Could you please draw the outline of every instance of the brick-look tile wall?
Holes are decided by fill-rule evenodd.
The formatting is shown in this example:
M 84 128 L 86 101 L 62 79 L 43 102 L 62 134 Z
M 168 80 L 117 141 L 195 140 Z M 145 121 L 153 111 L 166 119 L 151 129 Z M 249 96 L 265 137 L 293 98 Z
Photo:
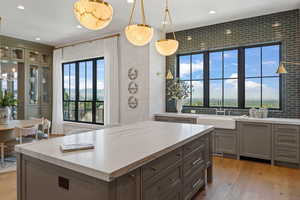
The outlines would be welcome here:
M 180 44 L 178 54 L 196 51 L 219 49 L 264 43 L 277 42 L 282 42 L 282 59 L 291 62 L 300 62 L 300 20 L 299 9 L 277 13 L 240 20 L 213 25 L 176 32 L 176 37 Z M 282 111 L 271 111 L 269 116 L 276 117 L 283 117 L 300 118 L 300 65 L 286 65 L 289 74 L 283 75 L 282 86 Z M 166 68 L 171 70 L 173 74 L 176 74 L 176 55 L 167 57 Z M 169 112 L 175 111 L 174 102 L 168 100 L 166 110 Z M 214 113 L 214 110 L 209 108 L 193 109 L 200 113 Z M 244 114 L 248 114 L 248 110 L 240 110 L 236 109 L 231 112 L 237 115 Z M 188 41 L 186 36 L 191 36 L 192 40 Z M 226 34 L 226 30 L 231 30 L 231 34 Z M 185 108 L 184 112 L 189 112 L 191 111 Z M 170 32 L 167 37 L 171 37 Z M 279 26 L 273 26 L 277 23 Z

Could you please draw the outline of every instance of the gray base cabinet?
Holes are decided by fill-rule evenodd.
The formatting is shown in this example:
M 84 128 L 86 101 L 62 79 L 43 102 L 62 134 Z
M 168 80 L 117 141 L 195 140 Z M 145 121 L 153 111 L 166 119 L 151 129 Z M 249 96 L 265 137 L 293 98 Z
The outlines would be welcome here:
M 275 161 L 279 161 L 293 163 L 299 163 L 300 145 L 299 126 L 289 125 L 273 125 L 274 143 L 274 159 Z
M 195 194 L 209 182 L 212 181 L 212 132 L 204 135 L 148 163 L 133 171 L 110 182 L 106 182 L 80 173 L 29 157 L 22 154 L 18 154 L 18 166 L 17 170 L 18 176 L 18 200 L 64 200 L 68 199 L 77 200 L 155 200 L 191 200 Z
M 237 153 L 237 138 L 236 131 L 234 130 L 216 129 L 214 135 L 214 153 L 217 154 L 227 154 L 236 155 Z
M 239 123 L 238 127 L 239 131 L 240 145 L 240 155 L 243 156 L 271 160 L 272 158 L 272 127 L 270 124 L 256 123 L 250 123 L 246 122 L 248 123 Z

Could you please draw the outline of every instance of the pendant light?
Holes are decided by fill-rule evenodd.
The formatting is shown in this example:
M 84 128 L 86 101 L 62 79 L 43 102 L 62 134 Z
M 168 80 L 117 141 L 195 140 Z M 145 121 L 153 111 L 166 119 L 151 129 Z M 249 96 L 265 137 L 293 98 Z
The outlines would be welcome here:
M 162 35 L 160 40 L 156 41 L 156 48 L 159 53 L 164 56 L 169 56 L 173 54 L 177 51 L 179 44 L 179 43 L 176 39 L 175 33 L 173 31 L 173 35 L 174 39 L 164 39 L 163 34 L 166 33 L 166 26 L 169 20 L 170 25 L 172 25 L 172 21 L 170 13 L 168 6 L 168 0 L 166 0 L 166 7 L 165 9 L 162 27 Z
M 136 0 L 134 0 L 131 12 L 129 23 L 127 27 L 125 29 L 125 33 L 127 40 L 131 43 L 136 46 L 143 46 L 149 43 L 151 40 L 153 36 L 153 33 L 154 31 L 152 27 L 146 24 L 146 21 L 144 7 L 144 0 L 140 0 L 141 2 L 141 8 L 142 20 L 142 24 L 132 24 L 134 11 L 135 11 L 136 4 Z
M 174 78 L 172 73 L 170 69 L 169 68 L 166 78 L 168 80 L 173 80 Z
M 74 5 L 73 10 L 76 17 L 80 24 L 85 27 L 92 30 L 99 30 L 104 28 L 111 22 L 113 14 L 113 10 L 112 6 L 108 3 L 103 1 L 104 0 L 78 0 Z

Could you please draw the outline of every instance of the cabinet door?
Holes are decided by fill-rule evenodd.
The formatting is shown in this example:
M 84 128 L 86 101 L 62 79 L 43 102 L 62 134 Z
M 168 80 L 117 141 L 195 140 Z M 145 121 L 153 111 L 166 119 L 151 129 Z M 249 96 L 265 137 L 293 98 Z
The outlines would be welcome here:
M 140 189 L 141 191 L 140 184 L 140 169 L 138 169 L 117 179 L 117 200 L 140 200 Z
M 256 123 L 242 123 L 240 127 L 239 133 L 240 135 L 240 153 L 242 156 L 246 156 L 255 158 L 266 159 L 271 159 L 272 157 L 272 131 L 271 126 L 270 124 Z
M 236 154 L 236 139 L 235 135 L 231 134 L 226 134 L 216 133 L 214 137 L 215 153 L 221 153 Z
M 38 91 L 39 93 L 39 88 L 38 77 L 39 73 L 38 72 L 38 66 L 36 65 L 30 65 L 29 68 L 29 84 L 28 93 L 29 91 L 28 98 L 29 98 L 28 103 L 32 105 L 37 105 L 39 100 L 38 95 L 39 97 Z
M 45 105 L 49 105 L 51 102 L 51 75 L 49 67 L 40 67 L 39 72 L 40 73 L 39 80 L 40 90 L 41 104 Z

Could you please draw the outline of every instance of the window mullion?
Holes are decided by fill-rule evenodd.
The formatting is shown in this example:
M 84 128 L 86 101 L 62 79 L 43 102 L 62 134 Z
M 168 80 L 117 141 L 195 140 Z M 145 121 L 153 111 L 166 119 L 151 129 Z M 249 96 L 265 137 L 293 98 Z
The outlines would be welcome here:
M 204 68 L 203 66 L 204 74 L 204 91 L 203 95 L 204 101 L 204 107 L 209 107 L 209 54 L 210 53 L 206 52 L 204 54 Z

